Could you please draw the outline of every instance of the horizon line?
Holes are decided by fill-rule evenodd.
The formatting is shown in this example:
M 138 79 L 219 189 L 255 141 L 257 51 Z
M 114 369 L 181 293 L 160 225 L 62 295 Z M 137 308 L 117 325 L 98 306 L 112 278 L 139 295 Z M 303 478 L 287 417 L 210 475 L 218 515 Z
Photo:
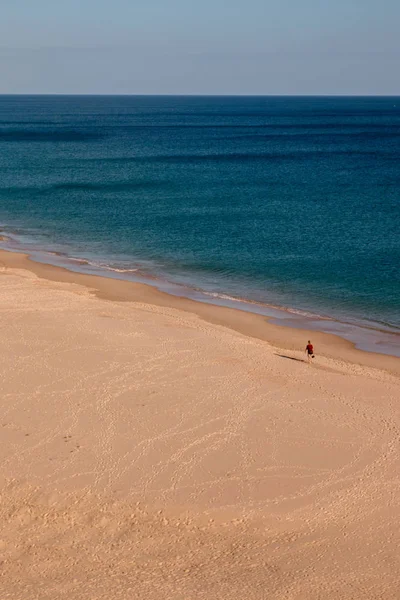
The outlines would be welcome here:
M 80 96 L 83 97 L 103 97 L 107 96 L 114 97 L 221 97 L 257 97 L 262 98 L 275 97 L 318 98 L 330 98 L 334 97 L 343 98 L 395 98 L 400 97 L 400 90 L 398 93 L 382 94 L 371 93 L 363 94 L 354 94 L 332 93 L 320 94 L 316 93 L 298 94 L 285 94 L 273 93 L 269 94 L 247 93 L 234 93 L 230 94 L 208 93 L 120 93 L 112 93 L 108 92 L 102 93 L 68 93 L 48 92 L 38 93 L 40 92 L 31 93 L 27 92 L 21 93 L 0 92 L 0 97 L 31 96 L 49 96 L 72 97 Z

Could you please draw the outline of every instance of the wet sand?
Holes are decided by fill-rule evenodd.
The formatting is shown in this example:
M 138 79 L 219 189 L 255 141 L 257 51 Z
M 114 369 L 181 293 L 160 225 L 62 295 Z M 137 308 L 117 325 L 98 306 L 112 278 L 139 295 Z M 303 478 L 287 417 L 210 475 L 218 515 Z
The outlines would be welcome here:
M 23 255 L 0 252 L 1 365 L 0 528 L 0 597 L 18 599 L 209 599 L 396 599 L 400 597 L 399 525 L 400 359 L 362 352 L 336 336 L 274 326 L 260 316 L 171 296 L 148 286 L 81 274 L 33 262 Z M 313 365 L 306 364 L 303 349 L 310 335 L 318 355 Z

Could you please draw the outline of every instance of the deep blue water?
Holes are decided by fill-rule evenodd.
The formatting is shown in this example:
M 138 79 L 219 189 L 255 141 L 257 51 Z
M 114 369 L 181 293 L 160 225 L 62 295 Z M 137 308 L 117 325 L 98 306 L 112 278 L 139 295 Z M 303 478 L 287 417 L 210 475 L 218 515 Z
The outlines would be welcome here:
M 52 249 L 122 269 L 140 268 L 152 274 L 206 290 L 304 310 L 350 321 L 363 321 L 399 329 L 400 323 L 400 98 L 178 97 L 0 97 L 0 227 L 27 245 Z

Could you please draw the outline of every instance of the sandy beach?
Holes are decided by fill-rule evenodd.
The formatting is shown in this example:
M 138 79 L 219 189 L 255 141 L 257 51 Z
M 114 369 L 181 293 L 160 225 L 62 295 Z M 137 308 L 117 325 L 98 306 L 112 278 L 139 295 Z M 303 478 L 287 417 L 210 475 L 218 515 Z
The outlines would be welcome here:
M 0 252 L 1 361 L 0 530 L 0 599 L 139 600 L 311 600 L 366 599 L 395 600 L 400 598 L 400 477 L 400 359 L 362 352 L 337 336 L 273 326 L 264 317 L 170 296 L 148 286 L 75 273 L 31 261 L 21 254 Z M 306 363 L 303 348 L 310 335 L 318 353 L 312 365 Z

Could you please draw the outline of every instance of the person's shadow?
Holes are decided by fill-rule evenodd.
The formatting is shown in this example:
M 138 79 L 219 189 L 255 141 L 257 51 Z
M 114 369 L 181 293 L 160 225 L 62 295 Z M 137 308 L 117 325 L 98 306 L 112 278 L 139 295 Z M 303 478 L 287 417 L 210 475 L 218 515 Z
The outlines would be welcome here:
M 299 362 L 306 362 L 302 359 L 300 359 L 295 357 L 284 355 L 277 353 L 275 353 L 275 355 L 280 357 L 283 358 Z

